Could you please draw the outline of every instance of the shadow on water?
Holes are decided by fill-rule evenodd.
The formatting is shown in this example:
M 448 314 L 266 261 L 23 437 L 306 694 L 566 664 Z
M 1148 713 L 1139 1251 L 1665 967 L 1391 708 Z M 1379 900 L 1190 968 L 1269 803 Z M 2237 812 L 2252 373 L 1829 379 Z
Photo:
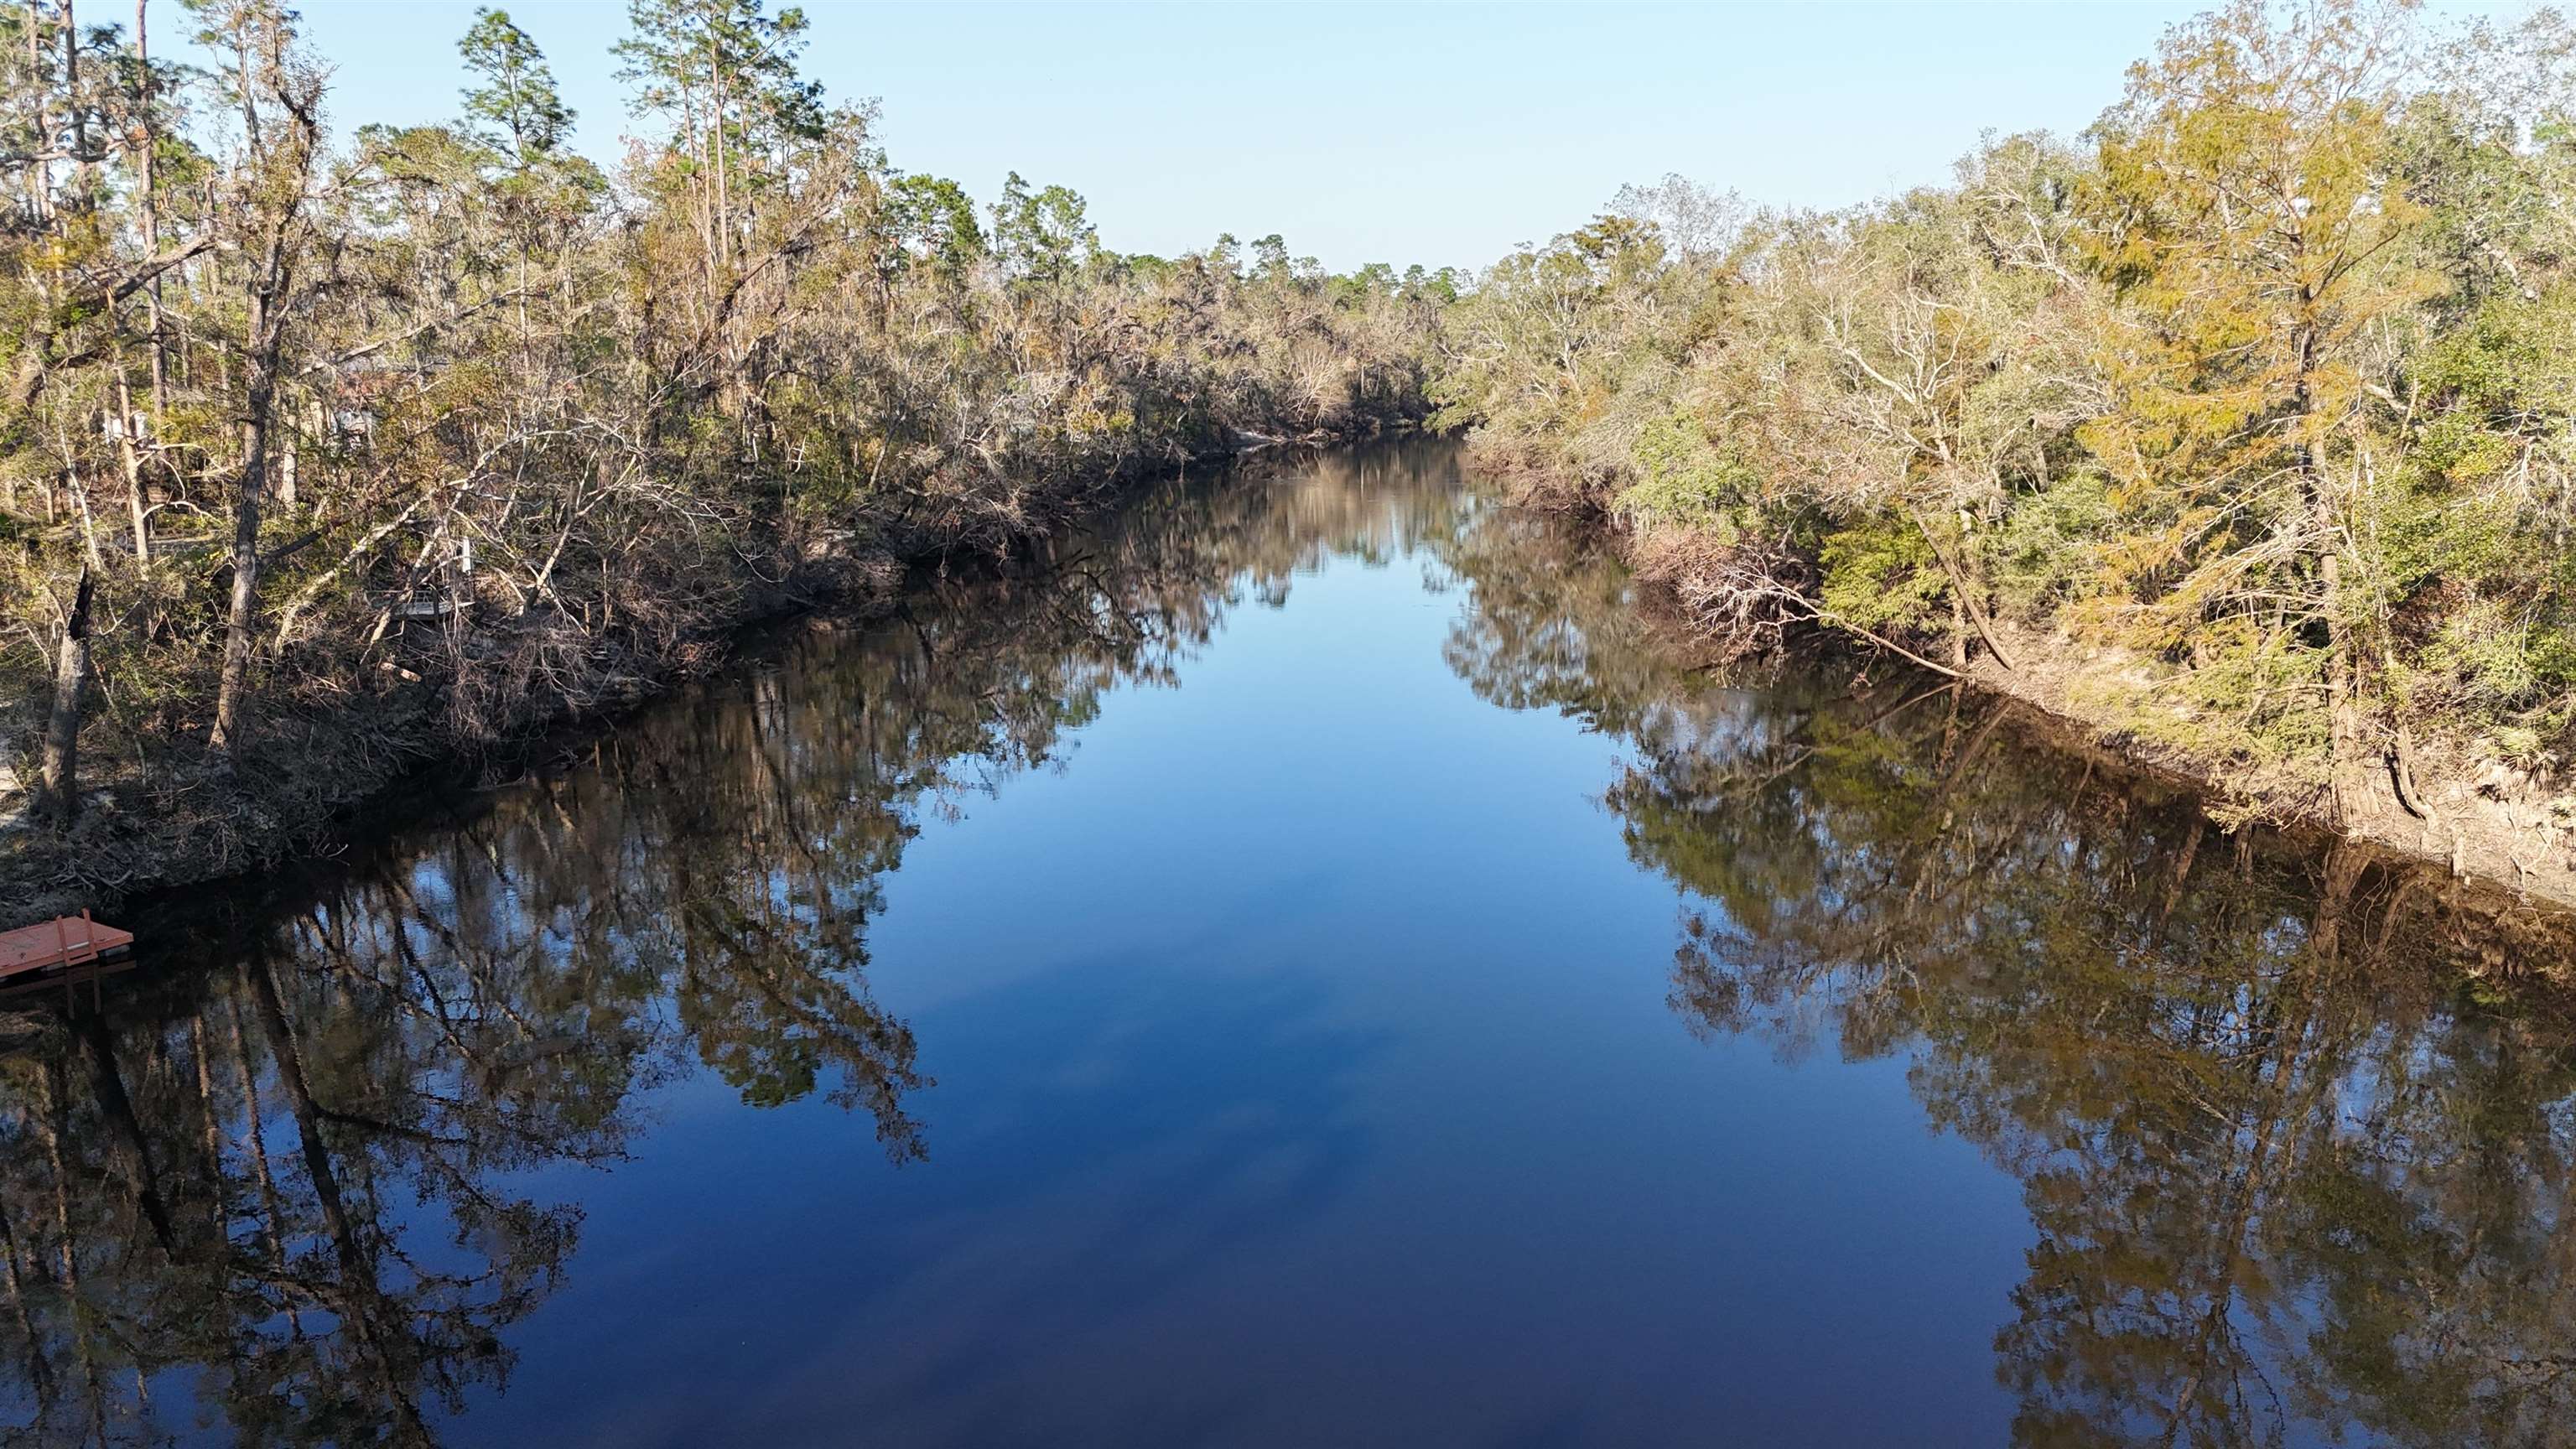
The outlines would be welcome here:
M 156 1442 L 200 1432 L 256 1443 L 432 1442 L 471 1399 L 507 1386 L 514 1333 L 578 1268 L 584 1212 L 549 1166 L 611 1166 L 643 1150 L 663 1086 L 712 1079 L 753 1111 L 822 1101 L 868 1124 L 892 1164 L 931 1162 L 933 1219 L 968 1266 L 986 1177 L 942 1177 L 915 1032 L 870 991 L 869 929 L 923 825 L 1064 755 L 1113 689 L 1172 685 L 1235 609 L 1280 606 L 1324 559 L 1424 560 L 1458 605 L 1446 665 L 1495 706 L 1562 711 L 1621 745 L 1603 797 L 1634 860 L 1680 892 L 1670 1004 L 1688 1031 L 1800 1053 L 1903 1060 L 1923 1116 L 2020 1182 L 2032 1240 L 1992 1346 L 2022 1444 L 2265 1443 L 2335 1434 L 2417 1445 L 2561 1443 L 2576 1423 L 2576 1029 L 2537 968 L 2565 945 L 2557 924 L 2420 875 L 2216 830 L 2188 802 L 2038 742 L 2008 713 L 1910 679 L 1714 681 L 1691 672 L 1632 580 L 1580 534 L 1476 499 L 1448 450 L 1423 443 L 1326 457 L 1245 479 L 1169 485 L 996 575 L 928 584 L 889 622 L 813 633 L 598 740 L 581 758 L 309 878 L 167 923 L 153 966 L 72 1005 L 28 1004 L 0 1070 L 0 1390 L 11 1443 Z M 1340 1068 L 1371 1047 L 1300 984 L 1132 974 L 1116 1017 L 1079 963 L 1024 983 L 1012 1028 L 941 1052 L 951 1075 L 1003 1062 L 1056 1087 L 1062 1119 L 1089 1125 L 1004 1167 L 1016 1196 L 1073 1181 L 1102 1156 L 1154 1156 L 1079 1234 L 1081 1295 L 958 1276 L 888 1292 L 922 1329 L 879 1366 L 890 1405 L 956 1400 L 978 1370 L 1317 1211 L 1366 1155 Z M 1149 1440 L 1223 1437 L 1226 1385 L 1176 1386 Z M 1132 1070 L 1086 1081 L 1082 1067 L 1111 1041 Z

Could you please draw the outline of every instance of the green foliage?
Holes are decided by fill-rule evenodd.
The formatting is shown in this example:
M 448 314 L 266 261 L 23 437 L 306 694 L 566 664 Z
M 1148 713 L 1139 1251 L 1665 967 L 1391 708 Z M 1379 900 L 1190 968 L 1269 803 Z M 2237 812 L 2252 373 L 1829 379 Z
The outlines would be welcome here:
M 462 93 L 468 126 L 485 143 L 505 150 L 515 166 L 524 168 L 553 155 L 571 129 L 577 114 L 562 101 L 549 67 L 534 41 L 501 10 L 478 7 L 475 22 L 457 46 L 468 70 L 479 81 Z
M 1008 175 L 999 200 L 992 207 L 992 245 L 994 254 L 1010 274 L 1042 284 L 1060 281 L 1102 257 L 1094 226 L 1087 220 L 1087 204 L 1078 193 L 1056 184 L 1033 193 L 1016 170 Z
M 2041 617 L 2094 594 L 2101 578 L 2094 551 L 2114 533 L 2119 516 L 2107 480 L 2097 469 L 2077 468 L 2013 499 L 1992 548 L 1997 588 L 2018 612 Z
M 946 178 L 907 174 L 891 178 L 885 189 L 883 201 L 885 224 L 895 243 L 889 255 L 902 260 L 926 263 L 947 280 L 961 283 L 988 254 L 988 239 L 977 218 L 974 203 L 959 184 Z
M 1821 546 L 1822 581 L 1818 597 L 1830 620 L 1873 631 L 1892 626 L 1919 628 L 1946 608 L 1952 591 L 1928 542 L 1909 520 L 1882 517 L 1864 520 L 1825 536 Z
M 1743 214 L 1680 182 L 1629 190 L 1594 224 L 1499 260 L 1447 314 L 1439 420 L 1469 424 L 1492 461 L 1552 473 L 1658 538 L 1710 630 L 1776 629 L 1780 613 L 1749 610 L 1744 539 L 1787 540 L 1797 556 L 1760 561 L 1773 593 L 1803 592 L 1812 611 L 1911 650 L 1985 614 L 2072 637 L 2125 727 L 2291 778 L 2385 792 L 2377 757 L 2400 732 L 2464 744 L 2501 728 L 2540 728 L 2563 755 L 2576 714 L 2576 167 L 2576 29 L 2553 15 L 2433 36 L 2403 0 L 2334 0 L 2286 8 L 2236 0 L 2171 30 L 2078 148 L 2033 135 L 1992 139 L 1960 164 L 1956 182 L 1833 214 Z
M 2531 630 L 2527 622 L 2510 617 L 2494 600 L 2472 599 L 2444 619 L 2419 656 L 2419 669 L 2454 675 L 2469 696 L 2485 704 L 2510 706 L 2528 700 L 2540 683 L 2531 650 Z
M 1674 383 L 1704 333 L 1703 322 L 1726 278 L 1671 252 L 1657 223 L 1613 212 L 1540 248 L 1521 251 L 1492 266 L 1442 314 L 1448 365 L 1432 384 L 1436 426 L 1476 423 L 1488 445 L 1510 453 L 1510 462 L 1569 472 L 1585 482 L 1618 486 L 1633 471 L 1633 452 L 1646 430 L 1675 411 Z M 1425 279 L 1436 295 L 1450 290 L 1445 279 Z
M 1613 507 L 1622 514 L 1654 525 L 1673 525 L 1705 529 L 1722 544 L 1732 545 L 1743 535 L 1742 512 L 1760 492 L 1760 476 L 1720 441 L 1712 439 L 1698 417 L 1679 410 L 1648 422 L 1640 433 L 1633 458 L 1637 480 L 1613 497 Z
M 769 16 L 762 0 L 629 0 L 630 35 L 611 49 L 621 63 L 618 77 L 634 86 L 639 109 L 678 116 L 691 127 L 705 110 L 718 136 L 738 147 L 774 139 L 821 140 L 827 123 L 821 84 L 798 73 L 808 21 L 800 8 L 791 6 Z M 694 162 L 708 164 L 713 148 Z

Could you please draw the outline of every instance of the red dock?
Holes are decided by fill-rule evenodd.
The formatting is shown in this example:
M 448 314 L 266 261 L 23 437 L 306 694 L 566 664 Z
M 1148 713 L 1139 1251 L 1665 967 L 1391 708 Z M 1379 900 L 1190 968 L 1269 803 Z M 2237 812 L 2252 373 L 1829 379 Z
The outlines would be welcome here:
M 92 963 L 127 952 L 134 939 L 130 932 L 96 922 L 86 913 L 0 933 L 0 983 L 36 974 Z

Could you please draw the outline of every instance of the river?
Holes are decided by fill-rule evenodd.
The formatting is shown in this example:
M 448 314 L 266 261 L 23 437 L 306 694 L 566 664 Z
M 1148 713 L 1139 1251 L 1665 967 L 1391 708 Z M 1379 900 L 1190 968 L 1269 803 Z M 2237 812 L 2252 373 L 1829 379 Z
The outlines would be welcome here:
M 1447 446 L 1423 441 L 1162 484 L 1013 570 L 926 581 L 891 620 L 798 630 L 519 782 L 461 793 L 330 865 L 161 913 L 142 963 L 67 1009 L 27 1003 L 0 1124 L 0 1406 L 23 1442 L 650 1445 L 2553 1444 L 2576 1438 L 2576 1026 L 2543 979 L 2548 921 L 2464 911 L 2440 882 L 2216 829 L 2195 810 L 1914 676 L 1720 680 L 1694 670 L 1616 561 L 1575 531 L 1485 498 Z

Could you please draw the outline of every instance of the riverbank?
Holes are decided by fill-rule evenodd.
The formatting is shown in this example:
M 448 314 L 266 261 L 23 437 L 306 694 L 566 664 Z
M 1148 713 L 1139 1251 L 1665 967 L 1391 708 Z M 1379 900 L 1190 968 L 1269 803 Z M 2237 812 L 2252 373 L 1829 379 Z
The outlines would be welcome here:
M 2157 705 L 2160 671 L 2144 660 L 2112 654 L 2068 636 L 1993 618 L 1987 624 L 2013 664 L 1986 648 L 1952 664 L 1886 649 L 1812 620 L 1764 636 L 1777 649 L 1857 650 L 1893 667 L 1955 677 L 1964 685 L 2020 707 L 2032 728 L 2055 744 L 2114 768 L 2192 794 L 2212 822 L 2227 830 L 2273 829 L 2317 847 L 2338 843 L 2472 887 L 2455 902 L 2482 918 L 2510 913 L 2519 904 L 2576 910 L 2576 814 L 2554 805 L 2548 779 L 2463 761 L 2438 747 L 2418 746 L 2409 760 L 2407 785 L 2353 792 L 2340 819 L 2323 784 L 2299 769 L 2192 749 L 2189 715 Z M 1545 472 L 1517 468 L 1488 456 L 1474 465 L 1522 506 L 1572 514 L 1606 538 L 1639 575 L 1671 593 L 1668 626 L 1729 655 L 1742 648 L 1741 620 L 1709 605 L 1732 581 L 1712 577 L 1713 554 L 1687 538 L 1659 537 L 1604 508 L 1599 493 Z
M 998 554 L 990 537 L 920 525 L 894 549 L 879 542 L 853 547 L 849 535 L 804 540 L 792 567 L 681 648 L 647 661 L 627 651 L 594 659 L 578 674 L 547 673 L 515 714 L 521 726 L 499 737 L 459 738 L 443 692 L 451 681 L 399 667 L 383 687 L 334 714 L 279 723 L 233 768 L 205 755 L 96 792 L 80 826 L 63 836 L 15 821 L 0 836 L 0 891 L 12 920 L 115 905 L 131 895 L 226 880 L 334 849 L 336 836 L 423 777 L 512 770 L 550 745 L 606 729 L 679 684 L 731 663 L 747 633 L 809 611 L 856 623 L 891 612 L 918 568 L 978 567 L 1034 545 L 1170 469 L 1138 469 L 1038 494 Z M 2196 797 L 2211 820 L 2230 830 L 2275 830 L 2313 847 L 2340 838 L 2388 861 L 2432 868 L 2463 887 L 2452 904 L 2484 920 L 2512 913 L 2519 902 L 2576 907 L 2576 871 L 2564 829 L 2528 802 L 2485 789 L 2435 756 L 2419 761 L 2418 794 L 2439 812 L 2431 822 L 2391 810 L 2337 832 L 2320 813 L 2318 791 L 2268 779 L 2242 762 L 2194 754 L 2135 726 L 2140 664 L 2086 656 L 2072 640 L 1998 623 L 2016 669 L 1981 654 L 1961 670 L 1964 684 L 2022 709 L 2026 727 L 2055 747 Z M 1522 506 L 1572 513 L 1674 597 L 1654 623 L 1705 644 L 1710 632 L 1687 604 L 1686 554 L 1661 548 L 1561 486 L 1526 474 L 1507 482 Z M 1208 455 L 1187 466 L 1227 467 L 1278 440 L 1244 437 L 1233 453 Z
M 892 612 L 917 570 L 989 567 L 1037 544 L 1144 484 L 1195 468 L 1226 468 L 1271 449 L 1356 441 L 1388 430 L 1380 419 L 1363 419 L 1344 429 L 1288 438 L 1242 433 L 1228 447 L 1160 466 L 1143 463 L 1077 480 L 1070 477 L 1023 492 L 1006 531 L 982 514 L 916 519 L 899 529 L 782 530 L 760 583 L 694 623 L 684 638 L 654 646 L 592 640 L 527 675 L 498 732 L 461 734 L 452 675 L 437 672 L 452 627 L 516 637 L 532 625 L 510 618 L 441 620 L 414 649 L 396 633 L 373 689 L 348 691 L 335 709 L 267 720 L 236 759 L 174 740 L 147 770 L 127 769 L 93 778 L 74 828 L 58 833 L 29 818 L 29 793 L 0 794 L 0 915 L 9 926 L 87 908 L 110 909 L 133 896 L 238 878 L 334 848 L 336 834 L 422 776 L 507 769 L 551 743 L 612 727 L 673 688 L 727 666 L 747 634 L 807 612 L 856 623 Z
M 2576 910 L 2576 817 L 2533 776 L 2463 760 L 2444 750 L 2419 747 L 2402 768 L 2393 755 L 2378 764 L 2388 788 L 2349 795 L 2339 817 L 2326 790 L 2239 759 L 2210 756 L 2174 742 L 2189 720 L 2174 712 L 2169 733 L 2138 722 L 2153 693 L 2154 674 L 2139 661 L 2094 654 L 2067 637 L 1997 626 L 2019 666 L 2008 669 L 1989 653 L 1971 660 L 1965 672 L 1975 686 L 2038 710 L 2132 764 L 2184 782 L 2207 798 L 2212 817 L 2226 824 L 2258 820 L 2337 838 L 2446 871 L 2456 878 L 2479 878 L 2521 896 Z M 2395 780 L 2401 767 L 2407 779 L 2401 791 Z
M 2081 138 L 1991 131 L 1946 180 L 1829 213 L 1757 208 L 1679 180 L 1623 191 L 1601 215 L 1497 261 L 1445 314 L 1440 421 L 1471 427 L 1491 458 L 1570 479 L 1584 504 L 1639 532 L 1638 560 L 1670 575 L 1706 628 L 1761 649 L 1814 625 L 2031 702 L 2210 791 L 2218 818 L 2295 820 L 2564 902 L 2576 893 L 2576 575 L 2565 566 L 2576 525 L 2576 375 L 2558 346 L 2576 312 L 2576 211 L 2518 200 L 2569 194 L 2562 158 L 2530 127 L 2570 95 L 2559 38 L 2501 27 L 2450 33 L 2399 4 L 2222 9 L 2170 28 Z
M 141 34 L 30 15 L 32 49 L 64 48 L 65 66 L 22 76 L 31 111 L 112 139 L 76 166 L 36 166 L 2 281 L 19 365 L 0 414 L 0 814 L 41 823 L 0 840 L 0 920 L 254 869 L 310 847 L 338 813 L 421 767 L 483 755 L 570 721 L 603 719 L 726 658 L 731 631 L 790 609 L 879 603 L 915 560 L 1002 556 L 1128 480 L 1256 443 L 1364 436 L 1422 418 L 1439 312 L 1457 294 L 1454 274 L 1374 265 L 1335 274 L 1272 234 L 1163 257 L 1104 247 L 1076 190 L 1011 177 L 985 205 L 952 180 L 895 169 L 870 106 L 835 104 L 797 66 L 803 20 L 740 18 L 762 80 L 725 79 L 679 12 L 640 17 L 624 37 L 582 36 L 634 60 L 649 138 L 603 168 L 546 127 L 497 147 L 491 116 L 558 113 L 537 39 L 495 13 L 461 37 L 463 112 L 332 131 L 331 65 L 278 5 L 228 9 L 224 46 L 266 64 L 215 78 L 153 67 Z M 203 164 L 180 191 L 152 163 L 164 143 Z M 735 97 L 669 116 L 669 94 Z

